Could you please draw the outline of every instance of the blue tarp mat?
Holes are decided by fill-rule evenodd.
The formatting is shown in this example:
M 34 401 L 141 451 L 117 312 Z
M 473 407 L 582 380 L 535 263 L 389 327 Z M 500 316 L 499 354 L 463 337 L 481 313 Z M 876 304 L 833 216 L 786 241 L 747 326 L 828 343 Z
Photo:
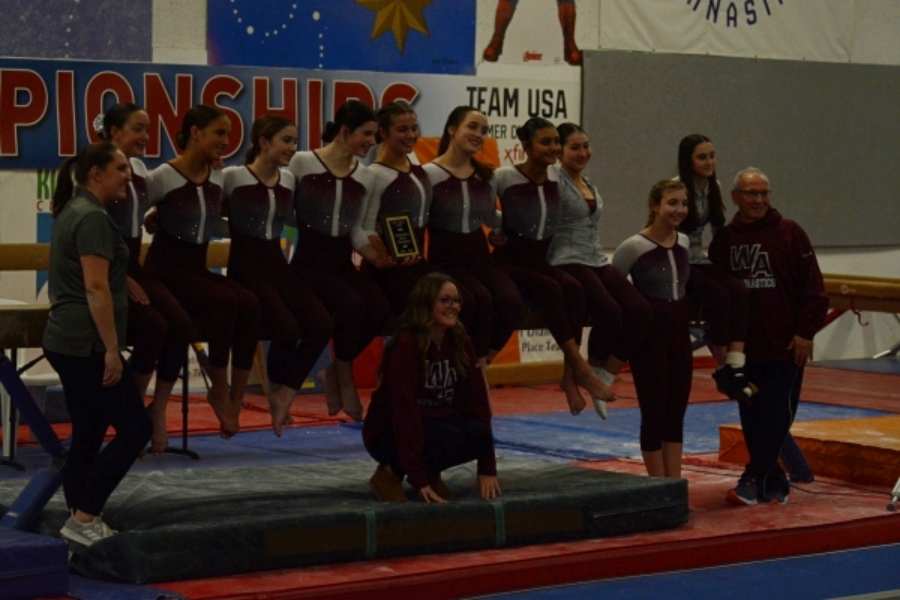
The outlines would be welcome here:
M 801 600 L 848 597 L 883 599 L 900 597 L 900 545 L 892 545 L 752 563 L 647 576 L 633 577 L 494 595 L 485 597 L 498 600 L 571 600 L 587 598 L 603 598 L 607 600 L 631 600 L 635 598 L 665 598 L 669 600 L 694 600 L 698 598 L 739 598 L 748 596 L 748 590 L 757 590 L 752 596 Z

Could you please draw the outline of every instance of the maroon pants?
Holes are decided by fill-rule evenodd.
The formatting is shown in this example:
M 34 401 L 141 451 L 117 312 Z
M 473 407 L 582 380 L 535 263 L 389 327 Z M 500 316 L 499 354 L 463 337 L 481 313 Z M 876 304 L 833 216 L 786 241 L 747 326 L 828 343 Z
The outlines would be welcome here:
M 515 282 L 497 263 L 489 251 L 485 235 L 482 230 L 464 234 L 432 229 L 430 233 L 429 260 L 458 281 L 473 297 L 474 311 L 468 331 L 479 357 L 486 357 L 490 351 L 500 351 L 514 332 L 521 327 L 524 317 L 524 306 Z
M 650 452 L 660 450 L 663 442 L 683 443 L 683 423 L 691 388 L 693 359 L 685 300 L 670 302 L 647 298 L 653 311 L 653 321 L 648 335 L 632 357 L 630 361 L 641 413 L 640 443 L 642 451 Z
M 551 239 L 536 241 L 517 235 L 510 235 L 506 244 L 495 252 L 498 262 L 514 281 L 523 297 L 542 308 L 545 323 L 558 344 L 573 340 L 580 345 L 585 318 L 585 299 L 584 290 L 578 280 L 564 271 L 549 264 L 546 258 Z
M 230 352 L 233 368 L 251 369 L 260 331 L 260 304 L 254 295 L 232 280 L 211 271 L 206 267 L 206 256 L 208 244 L 195 244 L 182 241 L 161 231 L 155 235 L 145 262 L 146 273 L 162 282 L 178 301 L 192 320 L 203 323 L 208 344 L 210 364 L 214 367 L 223 368 L 228 366 Z
M 142 241 L 140 237 L 123 237 L 129 251 L 128 276 L 141 286 L 149 299 L 150 304 L 142 304 L 129 300 L 126 344 L 132 348 L 130 360 L 133 371 L 141 375 L 151 375 L 155 369 L 159 381 L 174 382 L 186 358 L 187 348 L 190 342 L 191 322 L 187 314 L 164 285 L 146 275 L 140 263 Z
M 588 342 L 588 357 L 601 362 L 610 355 L 624 362 L 629 360 L 646 336 L 652 319 L 652 311 L 647 301 L 619 271 L 609 265 L 601 267 L 592 267 L 580 264 L 557 265 L 558 267 L 578 280 L 584 290 L 587 310 L 591 317 L 592 327 Z
M 350 361 L 356 358 L 381 331 L 390 315 L 390 305 L 376 282 L 366 274 L 356 269 L 351 260 L 351 246 L 348 235 L 337 237 L 327 236 L 301 224 L 297 250 L 289 265 L 296 277 L 306 285 L 333 316 L 333 340 L 335 357 L 341 360 Z
M 264 335 L 271 341 L 267 358 L 267 373 L 272 382 L 297 389 L 301 387 L 332 336 L 332 317 L 309 287 L 294 275 L 281 251 L 280 240 L 263 240 L 233 233 L 227 276 L 253 292 L 260 303 Z

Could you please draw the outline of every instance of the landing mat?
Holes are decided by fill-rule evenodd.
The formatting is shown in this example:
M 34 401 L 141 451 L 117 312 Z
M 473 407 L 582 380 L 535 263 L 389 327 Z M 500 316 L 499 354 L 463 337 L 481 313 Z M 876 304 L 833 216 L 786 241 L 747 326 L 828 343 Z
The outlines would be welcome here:
M 85 577 L 142 584 L 380 558 L 486 549 L 609 536 L 673 528 L 688 522 L 687 482 L 683 480 L 656 479 L 521 459 L 501 459 L 498 466 L 503 495 L 493 503 L 476 498 L 472 489 L 475 465 L 466 465 L 445 473 L 445 480 L 459 499 L 442 505 L 413 502 L 393 504 L 375 502 L 366 484 L 375 467 L 371 461 L 244 468 L 191 470 L 130 476 L 120 485 L 104 511 L 104 520 L 121 533 L 74 553 L 70 565 Z M 64 520 L 64 509 L 57 500 L 46 511 L 42 527 L 51 530 Z

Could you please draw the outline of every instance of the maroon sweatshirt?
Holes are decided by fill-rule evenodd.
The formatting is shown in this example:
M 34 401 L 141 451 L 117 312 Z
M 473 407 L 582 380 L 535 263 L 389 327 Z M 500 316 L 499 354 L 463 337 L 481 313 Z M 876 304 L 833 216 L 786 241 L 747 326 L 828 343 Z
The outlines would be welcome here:
M 805 232 L 796 222 L 783 218 L 774 208 L 770 208 L 764 219 L 749 224 L 742 222 L 738 212 L 729 224 L 716 234 L 709 247 L 709 258 L 742 279 L 749 291 L 750 302 L 748 335 L 745 350 L 748 360 L 769 361 L 792 360 L 793 350 L 787 350 L 795 334 L 811 341 L 823 325 L 828 308 L 828 299 L 814 250 Z
M 427 376 L 423 373 L 419 352 L 410 334 L 401 334 L 385 365 L 381 384 L 372 395 L 363 430 L 364 441 L 368 443 L 378 437 L 384 430 L 392 425 L 399 460 L 411 484 L 418 490 L 428 485 L 423 459 L 425 444 L 423 419 L 438 419 L 461 415 L 477 419 L 490 428 L 491 414 L 485 381 L 471 340 L 467 337 L 465 341 L 465 349 L 470 365 L 469 376 L 461 380 L 451 362 L 451 352 L 446 348 L 440 349 L 432 342 L 427 351 Z M 490 452 L 478 459 L 477 472 L 483 475 L 496 475 L 496 462 L 492 444 Z

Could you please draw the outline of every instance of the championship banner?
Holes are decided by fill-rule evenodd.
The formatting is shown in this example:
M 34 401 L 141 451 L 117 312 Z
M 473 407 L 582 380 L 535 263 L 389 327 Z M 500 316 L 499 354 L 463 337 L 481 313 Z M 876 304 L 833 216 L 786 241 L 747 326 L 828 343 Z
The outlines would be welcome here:
M 600 48 L 647 51 L 831 62 L 861 62 L 854 55 L 855 39 L 862 39 L 857 27 L 860 2 L 853 0 L 651 0 L 630 1 L 615 0 L 601 2 L 600 33 Z M 705 82 L 711 91 L 716 82 Z
M 97 139 L 91 126 L 92 120 L 117 102 L 133 102 L 143 106 L 151 118 L 151 135 L 145 161 L 150 168 L 176 156 L 174 141 L 184 114 L 195 104 L 204 103 L 219 107 L 232 121 L 232 133 L 225 164 L 238 164 L 253 120 L 265 113 L 281 114 L 299 124 L 301 149 L 321 147 L 321 131 L 342 103 L 353 97 L 376 108 L 397 98 L 409 101 L 417 112 L 424 144 L 436 147 L 448 114 L 458 105 L 471 105 L 487 114 L 490 129 L 485 148 L 490 150 L 489 162 L 496 165 L 517 163 L 526 159 L 514 129 L 535 115 L 556 123 L 581 120 L 580 71 L 572 69 L 571 79 L 544 81 L 469 76 L 318 71 L 311 70 L 28 60 L 0 60 L 0 242 L 48 242 L 51 221 L 49 201 L 55 186 L 55 172 L 65 156 L 73 155 L 78 148 Z M 0 296 L 33 302 L 46 300 L 46 273 L 0 273 Z M 548 355 L 534 349 L 545 348 L 552 356 L 557 351 L 552 346 L 529 342 L 520 354 L 527 360 Z M 514 339 L 510 349 L 519 352 Z M 546 340 L 546 333 L 535 334 Z
M 440 137 L 447 116 L 457 105 L 471 105 L 486 113 L 503 165 L 525 159 L 515 136 L 515 127 L 536 115 L 557 122 L 581 120 L 580 73 L 576 70 L 565 80 L 543 81 L 466 76 L 262 68 L 0 59 L 0 169 L 53 169 L 82 146 L 98 140 L 90 123 L 117 102 L 135 102 L 149 113 L 152 135 L 145 154 L 150 168 L 175 156 L 175 138 L 184 115 L 195 104 L 215 105 L 231 119 L 232 131 L 225 162 L 231 165 L 239 161 L 238 152 L 247 145 L 246 137 L 254 120 L 265 113 L 282 115 L 299 124 L 301 149 L 320 148 L 323 126 L 347 99 L 358 99 L 376 108 L 397 98 L 409 101 L 417 112 L 423 137 Z

